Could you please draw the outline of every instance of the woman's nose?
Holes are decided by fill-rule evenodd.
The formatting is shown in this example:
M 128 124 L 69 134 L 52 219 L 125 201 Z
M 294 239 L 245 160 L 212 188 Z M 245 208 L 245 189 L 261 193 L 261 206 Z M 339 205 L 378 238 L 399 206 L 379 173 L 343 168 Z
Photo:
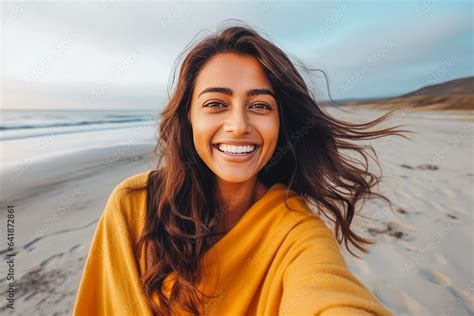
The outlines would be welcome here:
M 236 135 L 240 135 L 244 134 L 249 133 L 251 129 L 251 125 L 249 121 L 248 117 L 244 110 L 238 109 L 234 109 L 236 110 L 230 111 L 229 116 L 227 120 L 224 128 L 226 132 L 230 132 Z

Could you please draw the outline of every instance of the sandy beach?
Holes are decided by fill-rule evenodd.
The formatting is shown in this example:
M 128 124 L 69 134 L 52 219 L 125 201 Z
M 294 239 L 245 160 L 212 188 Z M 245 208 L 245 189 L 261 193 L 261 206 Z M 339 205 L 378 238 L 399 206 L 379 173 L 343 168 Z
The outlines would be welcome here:
M 14 198 L 1 201 L 15 207 L 15 278 L 16 282 L 15 311 L 11 315 L 70 315 L 88 249 L 99 217 L 112 188 L 126 176 L 154 167 L 149 154 L 150 147 L 136 146 L 130 148 L 130 152 L 112 163 L 101 158 L 102 151 L 98 150 L 88 153 L 103 162 L 92 166 L 84 165 L 73 173 L 68 167 L 78 167 L 76 163 L 82 160 L 76 155 L 65 160 L 62 171 L 65 175 L 52 178 L 42 168 L 30 167 L 20 178 L 24 186 Z M 6 290 L 6 273 L 2 273 L 1 287 L 4 294 Z M 37 177 L 34 186 L 29 186 L 26 180 L 31 180 L 33 175 Z M 2 218 L 6 217 L 6 205 L 2 205 Z M 2 301 L 1 313 L 5 313 L 5 305 Z M 50 168 L 56 170 L 54 163 Z M 46 177 L 48 181 L 40 182 Z M 3 256 L 6 249 L 2 248 Z
M 383 172 L 383 180 L 378 191 L 393 200 L 394 214 L 382 201 L 368 201 L 356 221 L 360 230 L 378 241 L 362 259 L 355 259 L 344 253 L 351 270 L 380 300 L 397 315 L 474 315 L 474 224 L 473 209 L 474 183 L 473 134 L 474 116 L 472 112 L 400 112 L 397 118 L 390 121 L 388 125 L 403 124 L 405 128 L 413 131 L 412 140 L 394 137 L 370 141 L 377 152 Z M 2 176 L 2 221 L 6 221 L 7 205 L 14 206 L 15 226 L 15 310 L 11 315 L 70 315 L 83 266 L 98 219 L 113 188 L 122 180 L 139 172 L 155 168 L 157 158 L 151 154 L 155 145 L 151 140 L 129 145 L 117 155 L 117 146 L 98 147 L 28 164 L 22 170 L 4 169 Z M 364 121 L 381 113 L 370 109 L 358 110 L 357 114 L 331 109 L 336 117 L 352 121 Z M 2 263 L 1 292 L 5 293 L 8 286 L 6 278 L 7 266 Z M 3 298 L 0 313 L 9 314 Z M 0 250 L 3 256 L 8 251 L 3 241 Z

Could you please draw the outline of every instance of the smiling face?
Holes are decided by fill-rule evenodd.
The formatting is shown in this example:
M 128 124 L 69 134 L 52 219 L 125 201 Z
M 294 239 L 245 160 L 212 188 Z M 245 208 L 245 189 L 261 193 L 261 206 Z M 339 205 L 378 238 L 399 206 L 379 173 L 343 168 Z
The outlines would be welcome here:
M 279 129 L 278 105 L 274 97 L 274 93 L 261 65 L 254 56 L 232 53 L 221 53 L 211 58 L 201 69 L 196 79 L 192 95 L 189 117 L 192 127 L 194 145 L 199 156 L 221 181 L 232 183 L 240 183 L 253 179 L 265 165 L 271 157 L 276 147 Z

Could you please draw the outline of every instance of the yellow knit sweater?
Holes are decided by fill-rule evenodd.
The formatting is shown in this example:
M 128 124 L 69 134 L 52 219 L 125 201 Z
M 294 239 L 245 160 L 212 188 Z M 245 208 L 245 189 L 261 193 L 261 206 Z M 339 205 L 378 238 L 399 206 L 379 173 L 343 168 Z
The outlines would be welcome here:
M 324 316 L 345 315 L 392 315 L 351 273 L 346 265 L 332 231 L 328 229 L 318 216 L 312 213 L 304 199 L 290 190 L 285 206 L 286 185 L 277 183 L 270 187 L 263 197 L 254 203 L 241 218 L 238 223 L 205 254 L 203 260 L 208 268 L 203 275 L 199 288 L 208 294 L 219 295 L 206 303 L 206 315 L 318 315 Z M 144 225 L 146 212 L 146 191 L 125 194 L 125 186 L 146 183 L 151 170 L 124 179 L 111 193 L 97 226 L 77 294 L 73 316 L 106 315 L 151 315 L 151 310 L 146 303 L 140 284 L 140 274 L 145 268 L 145 257 L 135 258 L 133 250 Z M 176 274 L 172 272 L 166 279 L 164 287 L 168 296 Z

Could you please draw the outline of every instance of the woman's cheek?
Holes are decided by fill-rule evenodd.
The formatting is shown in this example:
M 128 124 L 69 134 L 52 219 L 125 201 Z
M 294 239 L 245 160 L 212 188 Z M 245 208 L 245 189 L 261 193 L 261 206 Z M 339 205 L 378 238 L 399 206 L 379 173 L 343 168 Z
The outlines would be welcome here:
M 198 119 L 193 126 L 193 130 L 194 142 L 197 152 L 201 155 L 210 154 L 212 148 L 211 145 L 212 138 L 214 134 L 214 128 L 211 120 L 205 119 Z
M 277 141 L 278 137 L 279 129 L 279 121 L 274 119 L 270 119 L 268 120 L 262 121 L 259 125 L 262 136 L 263 137 L 265 141 L 272 143 Z

